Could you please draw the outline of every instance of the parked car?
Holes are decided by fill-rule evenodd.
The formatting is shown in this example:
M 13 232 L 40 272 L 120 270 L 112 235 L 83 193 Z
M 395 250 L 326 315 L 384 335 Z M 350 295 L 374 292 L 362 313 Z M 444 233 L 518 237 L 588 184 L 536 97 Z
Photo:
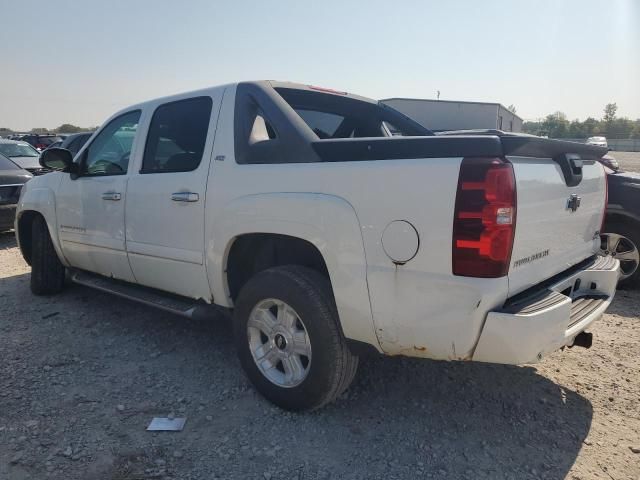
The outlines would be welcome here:
M 41 151 L 47 148 L 54 143 L 62 141 L 62 139 L 60 136 L 51 134 L 27 134 L 22 137 L 20 141 L 26 142 L 30 144 L 39 151 Z
M 93 134 L 93 132 L 83 132 L 81 133 L 71 134 L 66 137 L 58 146 L 68 150 L 75 156 Z
M 588 138 L 586 143 L 589 145 L 599 146 L 601 147 L 608 148 L 608 145 L 606 137 L 602 136 L 594 136 Z
M 68 269 L 72 281 L 190 317 L 210 315 L 212 305 L 233 310 L 235 339 L 241 364 L 256 388 L 276 405 L 293 410 L 315 409 L 336 398 L 353 380 L 361 353 L 371 350 L 391 355 L 515 364 L 536 362 L 563 346 L 591 346 L 591 335 L 584 331 L 603 314 L 614 296 L 620 263 L 612 257 L 597 257 L 605 203 L 605 173 L 597 161 L 607 150 L 588 145 L 513 134 L 437 136 L 395 110 L 356 95 L 297 84 L 262 81 L 216 87 L 134 105 L 112 116 L 75 157 L 59 147 L 45 151 L 39 161 L 56 172 L 29 181 L 21 197 L 16 224 L 19 248 L 32 269 L 31 288 L 35 295 L 61 292 Z
M 63 140 L 62 139 L 58 141 L 54 143 L 45 148 L 62 147 Z
M 0 232 L 14 228 L 15 212 L 21 190 L 23 186 L 32 176 L 30 173 L 22 169 L 8 158 L 0 153 Z
M 611 170 L 616 171 L 616 172 L 620 170 L 620 168 L 619 164 L 615 158 L 612 155 L 608 154 L 602 157 L 599 161 Z
M 621 266 L 620 285 L 632 288 L 640 287 L 640 271 L 638 267 L 640 260 L 639 250 L 640 246 L 640 174 L 628 172 L 610 172 L 607 177 L 608 183 L 608 202 L 605 225 L 603 229 L 605 233 L 602 238 L 601 252 L 605 255 L 614 255 L 620 262 Z
M 21 168 L 26 170 L 35 175 L 41 175 L 50 171 L 50 170 L 42 167 L 39 162 L 40 153 L 36 149 L 26 142 L 9 140 L 0 140 L 0 153 L 9 158 Z

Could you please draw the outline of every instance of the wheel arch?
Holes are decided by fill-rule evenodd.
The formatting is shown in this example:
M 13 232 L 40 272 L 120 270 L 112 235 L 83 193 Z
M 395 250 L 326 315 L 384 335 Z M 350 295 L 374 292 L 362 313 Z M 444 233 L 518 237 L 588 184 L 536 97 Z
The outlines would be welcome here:
M 56 233 L 55 228 L 47 218 L 45 214 L 38 210 L 23 210 L 19 212 L 16 222 L 16 239 L 22 255 L 27 264 L 31 266 L 32 250 L 32 226 L 35 219 L 41 217 L 45 222 L 55 250 L 62 263 L 67 265 L 61 250 Z
M 17 242 L 26 261 L 30 264 L 31 256 L 30 245 L 31 247 L 31 225 L 33 221 L 38 215 L 44 218 L 55 250 L 59 258 L 63 265 L 68 266 L 66 259 L 63 254 L 57 231 L 56 208 L 55 196 L 53 190 L 47 186 L 39 186 L 35 188 L 30 187 L 29 184 L 36 179 L 32 179 L 26 185 L 27 187 L 19 202 L 16 221 L 16 236 Z M 45 177 L 38 177 L 39 180 Z M 46 175 L 54 175 L 54 173 Z
M 305 193 L 272 193 L 240 197 L 225 206 L 212 222 L 211 240 L 207 248 L 208 273 L 215 303 L 227 307 L 231 307 L 238 288 L 233 272 L 229 275 L 238 257 L 238 247 L 255 255 L 263 254 L 242 244 L 251 244 L 257 240 L 270 242 L 277 239 L 276 258 L 286 243 L 300 248 L 301 256 L 287 251 L 283 259 L 302 258 L 311 267 L 328 275 L 338 310 L 342 329 L 347 338 L 371 344 L 380 351 L 373 322 L 366 276 L 366 259 L 359 221 L 353 208 L 346 200 L 332 195 Z
M 628 213 L 624 211 L 608 211 L 605 218 L 604 227 L 604 233 L 616 233 L 614 232 L 608 232 L 606 228 L 614 225 L 618 225 L 622 224 L 631 225 L 635 228 L 636 231 L 640 232 L 640 218 L 634 215 Z

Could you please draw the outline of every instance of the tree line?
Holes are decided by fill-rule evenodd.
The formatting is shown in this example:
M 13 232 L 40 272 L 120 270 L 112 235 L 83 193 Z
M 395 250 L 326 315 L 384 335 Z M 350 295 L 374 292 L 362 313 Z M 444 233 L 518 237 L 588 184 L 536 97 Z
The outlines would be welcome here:
M 523 132 L 538 135 L 547 136 L 553 138 L 562 138 L 583 139 L 593 136 L 604 136 L 608 138 L 623 139 L 640 139 L 640 119 L 633 120 L 626 118 L 617 117 L 617 103 L 608 103 L 604 109 L 604 115 L 600 120 L 590 117 L 583 121 L 577 120 L 569 121 L 564 113 L 559 111 L 548 115 L 541 121 L 526 121 L 523 125 Z
M 52 129 L 41 127 L 31 128 L 28 133 L 44 134 L 70 134 L 82 132 L 93 131 L 97 129 L 97 127 L 81 127 L 71 124 L 65 123 L 56 128 Z M 5 127 L 0 127 L 0 135 L 4 136 L 15 133 L 27 133 L 23 131 L 15 130 Z

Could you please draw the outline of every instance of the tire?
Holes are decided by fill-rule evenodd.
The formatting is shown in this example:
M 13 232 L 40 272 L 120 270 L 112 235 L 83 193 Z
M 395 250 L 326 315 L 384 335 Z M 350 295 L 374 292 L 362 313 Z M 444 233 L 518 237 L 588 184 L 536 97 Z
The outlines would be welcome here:
M 636 249 L 640 249 L 640 225 L 629 223 L 616 222 L 616 223 L 607 224 L 604 230 L 608 233 L 614 233 L 626 237 L 630 242 L 634 244 Z M 619 288 L 626 288 L 628 289 L 640 287 L 640 266 L 632 275 L 620 281 L 618 285 Z
M 284 409 L 294 411 L 305 411 L 317 409 L 331 402 L 347 389 L 354 377 L 358 367 L 358 357 L 350 351 L 340 327 L 338 315 L 329 280 L 317 272 L 305 267 L 291 265 L 272 268 L 258 273 L 242 288 L 237 299 L 234 315 L 234 333 L 239 359 L 246 374 L 257 390 L 271 402 Z M 306 374 L 296 385 L 283 386 L 280 382 L 269 378 L 254 359 L 256 350 L 252 342 L 256 329 L 252 330 L 250 320 L 252 313 L 265 310 L 260 307 L 272 303 L 292 308 L 299 321 L 296 325 L 305 331 L 304 337 L 310 345 Z M 286 377 L 285 365 L 277 360 L 270 363 L 278 366 L 267 369 L 272 377 L 277 376 Z M 277 345 L 273 337 L 260 333 L 264 345 Z M 270 347 L 278 354 L 287 355 L 284 351 Z M 283 341 L 287 348 L 294 345 L 293 340 L 290 345 Z M 278 313 L 273 318 L 280 318 Z
M 43 217 L 37 216 L 34 220 L 31 226 L 32 230 L 32 241 L 31 264 L 32 269 L 30 285 L 32 293 L 36 295 L 49 295 L 59 293 L 64 288 L 65 274 L 65 268 L 60 261 L 54 248 L 48 229 L 46 222 Z

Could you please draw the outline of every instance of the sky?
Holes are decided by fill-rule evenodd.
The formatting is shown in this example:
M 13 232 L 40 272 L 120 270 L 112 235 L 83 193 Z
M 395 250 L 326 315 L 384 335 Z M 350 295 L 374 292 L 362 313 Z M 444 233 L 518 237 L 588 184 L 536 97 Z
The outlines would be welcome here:
M 601 118 L 605 103 L 617 102 L 619 115 L 640 119 L 640 0 L 385 0 L 260 1 L 170 0 L 55 0 L 0 0 L 0 126 L 24 131 L 35 127 L 55 128 L 65 122 L 86 127 L 98 125 L 117 110 L 140 101 L 205 87 L 245 80 L 268 79 L 287 80 L 333 88 L 379 99 L 391 97 L 434 98 L 439 89 L 442 99 L 484 101 L 515 105 L 519 116 L 531 121 L 560 110 L 571 119 Z

